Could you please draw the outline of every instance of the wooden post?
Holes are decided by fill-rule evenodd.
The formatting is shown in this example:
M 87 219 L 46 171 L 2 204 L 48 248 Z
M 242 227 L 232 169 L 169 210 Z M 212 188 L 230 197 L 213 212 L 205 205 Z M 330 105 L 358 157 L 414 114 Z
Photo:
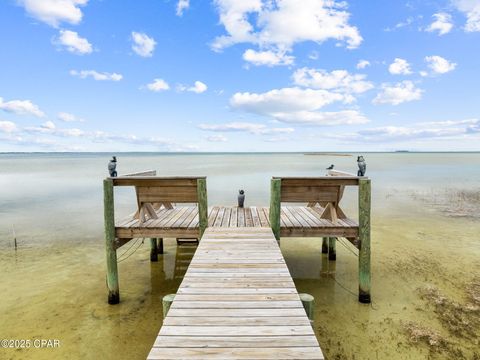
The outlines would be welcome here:
M 157 241 L 157 246 L 158 254 L 164 254 L 163 238 L 158 238 Z
M 202 237 L 205 230 L 208 226 L 208 205 L 207 192 L 206 179 L 202 178 L 197 180 L 197 193 L 198 197 L 199 217 L 199 240 Z
M 322 240 L 322 254 L 327 254 L 328 252 L 328 239 L 327 237 L 323 237 Z
M 359 181 L 359 238 L 360 242 L 359 255 L 359 301 L 362 303 L 371 303 L 371 297 L 370 290 L 371 286 L 371 271 L 370 236 L 371 236 L 370 231 L 371 224 L 370 223 L 371 201 L 371 184 L 370 179 L 365 179 L 361 178 Z
M 280 225 L 281 203 L 281 179 L 271 179 L 271 188 L 270 205 L 269 218 L 271 227 L 276 239 L 279 241 L 280 239 Z
M 335 261 L 336 259 L 336 237 L 328 237 L 328 248 L 329 260 L 331 260 Z
M 158 254 L 157 239 L 155 238 L 150 238 L 151 248 L 150 254 L 150 258 L 151 262 L 157 262 L 158 260 Z
M 115 230 L 114 207 L 114 192 L 112 179 L 109 178 L 104 180 L 104 223 L 105 237 L 106 251 L 107 273 L 108 301 L 109 304 L 118 304 L 120 300 L 119 291 L 117 260 L 117 256 L 115 246 Z
M 303 306 L 310 321 L 313 322 L 314 320 L 314 315 L 315 301 L 313 296 L 309 294 L 304 293 L 300 293 L 299 296 Z
M 167 294 L 169 295 L 165 295 L 162 300 L 163 312 L 163 318 L 165 319 L 167 315 L 173 301 L 175 297 L 175 294 Z

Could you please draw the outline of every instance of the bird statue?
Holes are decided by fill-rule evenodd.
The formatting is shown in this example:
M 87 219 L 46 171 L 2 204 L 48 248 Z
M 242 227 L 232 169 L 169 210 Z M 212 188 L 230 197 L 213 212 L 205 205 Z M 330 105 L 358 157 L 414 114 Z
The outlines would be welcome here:
M 332 164 L 327 168 L 325 169 L 329 170 L 333 170 L 334 168 L 334 164 Z
M 360 176 L 365 176 L 366 170 L 366 164 L 365 160 L 363 156 L 358 156 L 357 158 L 357 162 L 359 170 L 358 169 L 357 175 Z
M 238 207 L 242 208 L 244 207 L 245 195 L 244 190 L 239 190 L 238 201 Z
M 108 169 L 110 177 L 117 177 L 117 170 L 116 172 L 117 161 L 116 156 L 113 156 L 111 160 L 109 161 L 108 165 Z

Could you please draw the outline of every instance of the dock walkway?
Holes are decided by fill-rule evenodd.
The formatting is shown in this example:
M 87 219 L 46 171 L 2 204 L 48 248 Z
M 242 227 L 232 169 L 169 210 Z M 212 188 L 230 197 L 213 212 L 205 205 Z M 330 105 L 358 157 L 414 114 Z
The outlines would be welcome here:
M 215 226 L 207 228 L 197 249 L 149 355 L 149 359 L 323 359 L 323 355 L 304 309 L 271 227 L 232 227 L 224 228 Z

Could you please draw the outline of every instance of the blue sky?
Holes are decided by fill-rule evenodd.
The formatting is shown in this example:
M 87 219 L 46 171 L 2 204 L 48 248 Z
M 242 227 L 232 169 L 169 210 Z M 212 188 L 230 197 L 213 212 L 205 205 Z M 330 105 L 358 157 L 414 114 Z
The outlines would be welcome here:
M 389 151 L 393 150 L 478 151 L 480 136 L 479 82 L 480 78 L 480 0 L 407 1 L 259 0 L 136 0 L 5 0 L 0 3 L 0 151 Z

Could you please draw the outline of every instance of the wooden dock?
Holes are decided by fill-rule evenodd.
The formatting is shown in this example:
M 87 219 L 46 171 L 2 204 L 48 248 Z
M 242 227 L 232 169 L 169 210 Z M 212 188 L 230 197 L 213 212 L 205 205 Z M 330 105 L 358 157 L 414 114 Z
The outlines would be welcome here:
M 268 227 L 260 227 L 257 223 L 257 227 L 209 227 L 205 232 L 185 275 L 158 336 L 147 359 L 323 359 L 322 353 L 272 230 Z M 223 224 L 224 214 L 219 222 Z

